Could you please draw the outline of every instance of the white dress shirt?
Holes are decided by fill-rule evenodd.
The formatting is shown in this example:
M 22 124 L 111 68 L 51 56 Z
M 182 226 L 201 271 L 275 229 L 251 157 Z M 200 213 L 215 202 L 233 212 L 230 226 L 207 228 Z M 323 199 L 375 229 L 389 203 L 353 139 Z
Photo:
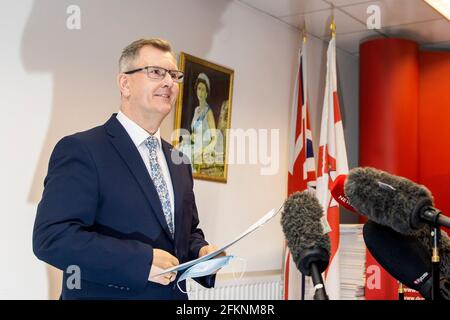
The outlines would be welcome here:
M 144 142 L 150 135 L 147 131 L 142 128 L 137 124 L 120 111 L 119 111 L 116 118 L 126 130 L 140 154 L 149 174 L 150 179 L 150 174 L 149 151 Z M 157 152 L 157 159 L 162 171 L 163 178 L 165 181 L 168 189 L 171 206 L 172 214 L 172 220 L 175 224 L 174 207 L 174 194 L 173 187 L 168 167 L 162 148 L 159 128 L 153 136 L 158 139 L 159 145 Z

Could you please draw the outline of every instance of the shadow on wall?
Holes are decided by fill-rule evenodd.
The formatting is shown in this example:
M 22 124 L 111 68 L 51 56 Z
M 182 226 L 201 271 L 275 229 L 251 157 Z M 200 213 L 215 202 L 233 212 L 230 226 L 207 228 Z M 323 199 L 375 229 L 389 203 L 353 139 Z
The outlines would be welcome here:
M 53 97 L 49 122 L 46 135 L 39 158 L 28 197 L 29 203 L 38 203 L 41 197 L 49 158 L 56 143 L 64 136 L 102 124 L 115 112 L 119 109 L 119 94 L 116 85 L 117 63 L 122 49 L 131 42 L 141 37 L 159 37 L 169 40 L 176 52 L 195 50 L 194 54 L 205 57 L 210 50 L 215 36 L 221 27 L 221 16 L 230 2 L 226 0 L 211 1 L 207 0 L 176 0 L 168 2 L 163 0 L 133 0 L 129 1 L 113 0 L 100 0 L 96 1 L 82 0 L 35 0 L 23 35 L 21 51 L 24 68 L 31 73 L 38 72 L 51 73 L 53 77 Z M 49 295 L 51 299 L 58 299 L 61 288 L 61 271 L 48 267 Z M 80 10 L 80 28 L 71 30 L 67 26 L 67 20 L 75 16 L 73 11 L 66 13 L 70 5 L 76 5 Z

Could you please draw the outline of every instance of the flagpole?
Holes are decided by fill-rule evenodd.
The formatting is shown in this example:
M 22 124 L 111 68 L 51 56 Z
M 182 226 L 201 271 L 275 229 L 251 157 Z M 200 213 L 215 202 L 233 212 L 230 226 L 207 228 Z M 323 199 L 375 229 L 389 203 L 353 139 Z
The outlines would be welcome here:
M 302 272 L 301 275 L 301 289 L 300 298 L 301 300 L 305 300 L 306 288 L 306 278 L 304 274 Z M 303 44 L 302 51 L 306 49 L 304 45 L 305 45 L 307 41 L 306 29 L 305 25 L 302 29 L 302 38 Z M 307 144 L 306 143 L 307 138 L 306 135 L 306 129 L 305 132 L 303 139 L 304 141 L 304 146 L 306 149 Z M 306 127 L 306 120 L 305 123 L 302 125 Z
M 334 18 L 334 16 L 332 16 L 331 20 L 330 29 L 332 38 L 335 38 L 336 34 L 336 26 Z

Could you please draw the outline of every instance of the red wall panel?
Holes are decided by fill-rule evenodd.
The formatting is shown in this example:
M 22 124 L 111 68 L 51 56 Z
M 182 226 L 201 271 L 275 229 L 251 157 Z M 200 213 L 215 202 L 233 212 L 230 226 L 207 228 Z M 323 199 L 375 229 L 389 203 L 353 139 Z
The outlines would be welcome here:
M 435 199 L 435 204 L 445 215 L 450 215 L 450 104 L 450 52 L 420 52 L 420 63 L 419 126 L 419 181 L 430 189 Z

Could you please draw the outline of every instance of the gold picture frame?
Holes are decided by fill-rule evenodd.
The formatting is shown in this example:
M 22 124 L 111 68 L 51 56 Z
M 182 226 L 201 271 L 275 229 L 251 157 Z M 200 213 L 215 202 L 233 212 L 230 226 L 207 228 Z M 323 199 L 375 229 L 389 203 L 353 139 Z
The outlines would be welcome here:
M 184 72 L 184 79 L 180 87 L 175 116 L 175 138 L 172 142 L 174 146 L 185 154 L 191 162 L 193 177 L 199 179 L 226 183 L 228 170 L 228 139 L 231 120 L 232 98 L 234 74 L 234 70 L 219 65 L 193 56 L 184 52 L 180 52 L 179 69 Z

